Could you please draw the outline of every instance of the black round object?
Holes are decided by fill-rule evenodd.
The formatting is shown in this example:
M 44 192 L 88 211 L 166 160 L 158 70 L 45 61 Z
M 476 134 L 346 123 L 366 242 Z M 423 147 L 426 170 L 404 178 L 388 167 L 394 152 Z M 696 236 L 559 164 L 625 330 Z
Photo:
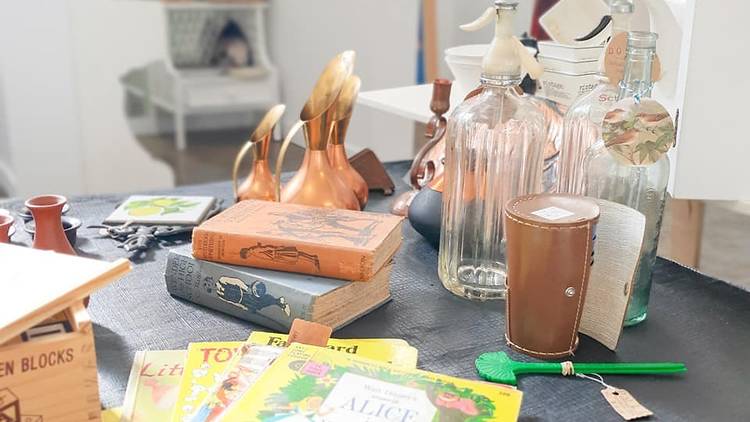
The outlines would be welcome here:
M 71 245 L 71 246 L 75 246 L 77 239 L 77 230 L 82 226 L 82 220 L 72 217 L 62 216 L 62 222 L 64 233 Z M 33 220 L 24 225 L 24 231 L 30 234 L 33 241 L 35 234 L 35 224 Z
M 442 193 L 425 186 L 413 199 L 408 209 L 408 218 L 413 228 L 425 238 L 435 249 L 439 248 L 442 212 Z

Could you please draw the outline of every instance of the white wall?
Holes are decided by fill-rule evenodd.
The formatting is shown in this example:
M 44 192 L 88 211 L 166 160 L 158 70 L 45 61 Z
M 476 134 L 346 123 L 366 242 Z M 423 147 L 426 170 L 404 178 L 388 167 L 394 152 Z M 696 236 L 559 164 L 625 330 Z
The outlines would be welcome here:
M 270 10 L 269 28 L 272 61 L 280 68 L 282 84 L 282 97 L 288 108 L 284 117 L 285 127 L 289 128 L 296 120 L 318 77 L 327 62 L 341 51 L 352 49 L 358 52 L 354 72 L 362 78 L 362 91 L 410 85 L 416 82 L 416 65 L 419 0 L 326 0 L 304 1 L 272 0 Z M 356 107 L 347 138 L 349 146 L 369 147 L 374 150 L 382 161 L 413 158 L 413 122 L 364 107 Z
M 70 29 L 67 17 L 67 3 L 59 1 L 39 1 L 30 0 L 4 4 L 0 19 L 0 51 L 3 57 L 2 80 L 5 110 L 7 121 L 6 131 L 13 175 L 18 184 L 15 193 L 22 195 L 45 192 L 73 193 L 84 191 L 84 176 L 80 158 L 80 136 L 76 103 L 71 51 L 69 43 Z
M 0 56 L 0 189 L 4 190 L 9 195 L 14 195 L 16 183 L 14 177 L 15 176 L 11 168 L 11 160 L 10 143 L 7 125 L 8 125 L 5 107 L 5 100 L 2 71 L 3 71 L 3 65 Z
M 108 0 L 68 0 L 71 20 L 74 61 L 74 73 L 81 133 L 84 170 L 86 178 L 86 192 L 122 192 L 170 187 L 174 185 L 174 175 L 167 165 L 152 158 L 136 139 L 125 114 L 125 93 L 119 79 L 130 70 L 166 56 L 167 52 L 163 13 L 159 2 Z
M 7 144 L 15 186 L 13 193 L 22 197 L 43 193 L 77 194 L 95 192 L 119 192 L 173 186 L 173 175 L 167 166 L 152 159 L 137 142 L 125 120 L 123 91 L 118 78 L 132 67 L 139 66 L 163 54 L 164 46 L 155 41 L 164 37 L 153 32 L 160 29 L 159 5 L 154 3 L 108 0 L 73 0 L 63 1 L 26 0 L 5 3 L 0 16 L 0 41 L 2 100 L 5 109 Z

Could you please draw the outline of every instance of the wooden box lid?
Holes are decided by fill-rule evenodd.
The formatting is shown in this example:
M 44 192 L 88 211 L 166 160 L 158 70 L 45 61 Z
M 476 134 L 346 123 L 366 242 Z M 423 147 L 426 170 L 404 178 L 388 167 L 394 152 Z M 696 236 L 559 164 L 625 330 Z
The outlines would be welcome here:
M 59 312 L 64 310 L 76 301 L 82 300 L 93 292 L 118 278 L 130 270 L 130 262 L 124 259 L 108 262 L 5 244 L 0 244 L 0 326 L 0 345 Z

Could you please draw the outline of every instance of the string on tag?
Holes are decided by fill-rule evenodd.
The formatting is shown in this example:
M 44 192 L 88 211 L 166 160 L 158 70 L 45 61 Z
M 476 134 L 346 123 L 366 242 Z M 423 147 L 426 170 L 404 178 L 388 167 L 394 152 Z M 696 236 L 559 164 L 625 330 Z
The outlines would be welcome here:
M 583 374 L 572 373 L 571 375 L 601 384 L 604 388 L 601 393 L 610 406 L 625 420 L 629 421 L 654 415 L 651 411 L 642 405 L 626 390 L 612 386 L 606 383 L 601 375 L 592 372 L 593 377 Z M 570 363 L 572 368 L 572 363 L 567 362 L 562 363 Z M 566 368 L 563 373 L 565 375 Z

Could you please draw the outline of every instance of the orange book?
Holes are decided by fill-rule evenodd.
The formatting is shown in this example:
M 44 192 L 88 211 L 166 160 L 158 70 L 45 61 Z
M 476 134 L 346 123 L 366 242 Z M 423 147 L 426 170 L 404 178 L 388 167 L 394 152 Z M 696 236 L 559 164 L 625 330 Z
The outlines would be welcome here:
M 193 234 L 193 254 L 196 259 L 342 279 L 354 281 L 368 281 L 385 265 L 398 249 L 402 241 L 401 226 L 402 218 L 395 215 L 335 209 L 328 209 L 265 201 L 247 200 L 236 204 L 194 229 Z

